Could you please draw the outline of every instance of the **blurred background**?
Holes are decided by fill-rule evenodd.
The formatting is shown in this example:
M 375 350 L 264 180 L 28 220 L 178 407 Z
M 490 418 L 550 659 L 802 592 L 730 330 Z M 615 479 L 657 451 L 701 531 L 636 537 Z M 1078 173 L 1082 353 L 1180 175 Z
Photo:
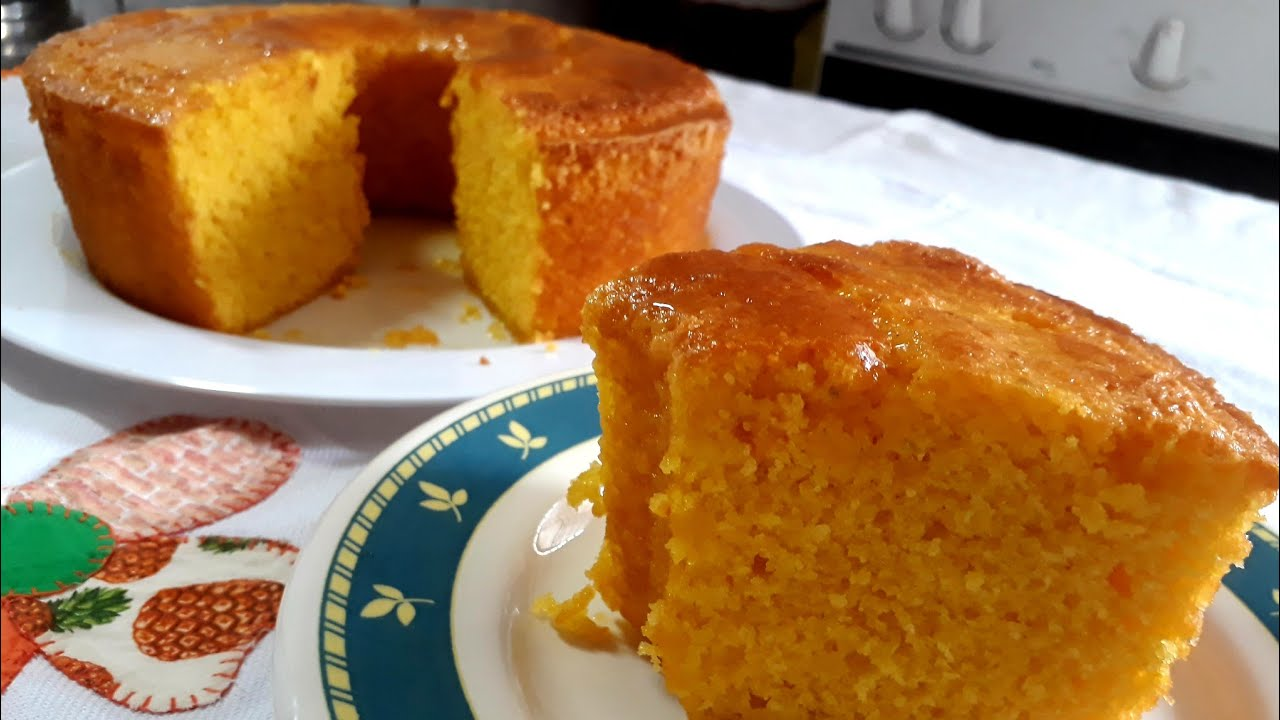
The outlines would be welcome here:
M 1126 0 L 612 0 L 387 0 L 380 4 L 514 9 L 601 30 L 661 48 L 717 72 L 869 106 L 925 109 L 1003 137 L 1029 141 L 1108 161 L 1273 199 L 1280 198 L 1279 124 L 1280 4 L 1272 0 Z M 197 0 L 2 0 L 3 67 L 15 67 L 36 42 L 54 33 L 127 10 L 220 3 Z

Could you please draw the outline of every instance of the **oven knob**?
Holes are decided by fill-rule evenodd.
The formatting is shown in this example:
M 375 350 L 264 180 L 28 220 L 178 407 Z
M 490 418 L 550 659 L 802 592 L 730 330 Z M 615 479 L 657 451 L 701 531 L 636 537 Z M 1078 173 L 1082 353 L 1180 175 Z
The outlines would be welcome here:
M 1145 86 L 1157 90 L 1165 91 L 1178 89 L 1187 84 L 1187 79 L 1182 73 L 1182 60 L 1186 31 L 1185 22 L 1174 17 L 1157 22 L 1149 33 L 1138 57 L 1132 64 L 1132 70 L 1136 79 Z
M 915 7 L 916 0 L 877 0 L 875 7 L 875 21 L 880 30 L 885 36 L 897 41 L 908 41 L 916 39 L 924 33 L 924 28 L 919 24 Z
M 948 0 L 944 6 L 941 34 L 950 47 L 958 52 L 966 54 L 981 54 L 991 47 L 992 42 L 986 38 L 983 13 L 985 8 L 982 0 Z

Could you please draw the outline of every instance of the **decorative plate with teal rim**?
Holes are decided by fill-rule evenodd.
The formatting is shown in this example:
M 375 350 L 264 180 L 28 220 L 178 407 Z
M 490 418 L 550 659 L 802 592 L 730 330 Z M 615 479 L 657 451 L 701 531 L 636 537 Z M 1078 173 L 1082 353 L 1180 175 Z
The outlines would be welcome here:
M 550 592 L 560 599 L 581 588 L 603 534 L 603 523 L 564 504 L 566 484 L 596 458 L 599 423 L 595 377 L 578 370 L 469 402 L 422 425 L 381 453 L 332 505 L 299 559 L 282 608 L 274 671 L 276 717 L 282 720 L 372 720 L 414 718 L 449 720 L 679 720 L 686 717 L 647 662 L 628 650 L 598 651 L 570 647 L 528 610 L 537 597 Z M 1255 549 L 1244 568 L 1233 570 L 1207 613 L 1201 642 L 1188 660 L 1175 667 L 1173 696 L 1178 711 L 1163 703 L 1146 720 L 1275 719 L 1280 712 L 1277 640 L 1277 550 L 1275 533 L 1259 525 L 1251 535 Z

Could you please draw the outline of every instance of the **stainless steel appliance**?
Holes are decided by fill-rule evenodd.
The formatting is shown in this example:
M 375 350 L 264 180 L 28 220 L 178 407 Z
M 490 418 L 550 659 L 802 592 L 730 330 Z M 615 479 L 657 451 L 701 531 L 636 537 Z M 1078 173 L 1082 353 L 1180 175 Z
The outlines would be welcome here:
M 979 127 L 1114 160 L 1274 197 L 1280 167 L 1275 150 L 1280 146 L 1280 5 L 1273 0 L 1125 0 L 834 0 L 829 4 L 824 40 L 823 93 L 862 102 L 933 109 Z M 1112 134 L 1095 140 L 1067 137 L 1073 133 Z

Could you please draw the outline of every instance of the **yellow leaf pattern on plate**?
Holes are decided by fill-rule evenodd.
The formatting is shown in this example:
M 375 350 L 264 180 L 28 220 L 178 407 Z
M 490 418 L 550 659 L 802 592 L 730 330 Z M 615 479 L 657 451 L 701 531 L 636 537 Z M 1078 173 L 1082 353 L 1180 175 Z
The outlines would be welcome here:
M 408 626 L 412 621 L 415 616 L 416 611 L 412 604 L 406 602 L 398 605 L 396 609 L 396 614 L 397 618 L 403 626 Z
M 418 485 L 428 498 L 419 503 L 422 507 L 439 512 L 452 511 L 457 521 L 461 523 L 462 519 L 459 508 L 467 503 L 468 495 L 465 489 L 460 489 L 452 493 L 440 486 L 429 482 L 421 481 Z
M 398 603 L 396 600 L 385 598 L 379 598 L 371 601 L 361 610 L 361 617 L 375 618 L 384 616 L 392 611 Z
M 509 434 L 501 434 L 497 437 L 502 443 L 512 448 L 522 450 L 521 460 L 527 459 L 530 451 L 540 449 L 547 445 L 547 437 L 536 437 L 522 424 L 513 420 L 508 425 Z
M 434 601 L 430 599 L 405 597 L 399 589 L 385 584 L 373 584 L 373 589 L 380 596 L 368 602 L 360 612 L 360 616 L 366 618 L 378 618 L 386 616 L 394 610 L 397 620 L 404 626 L 408 626 L 416 616 L 415 603 L 434 605 Z
M 420 482 L 419 485 L 425 494 L 430 498 L 447 502 L 450 500 L 450 493 L 444 488 L 429 482 Z
M 396 601 L 403 600 L 404 598 L 403 594 L 397 589 L 388 585 L 374 584 L 372 587 L 378 594 Z

